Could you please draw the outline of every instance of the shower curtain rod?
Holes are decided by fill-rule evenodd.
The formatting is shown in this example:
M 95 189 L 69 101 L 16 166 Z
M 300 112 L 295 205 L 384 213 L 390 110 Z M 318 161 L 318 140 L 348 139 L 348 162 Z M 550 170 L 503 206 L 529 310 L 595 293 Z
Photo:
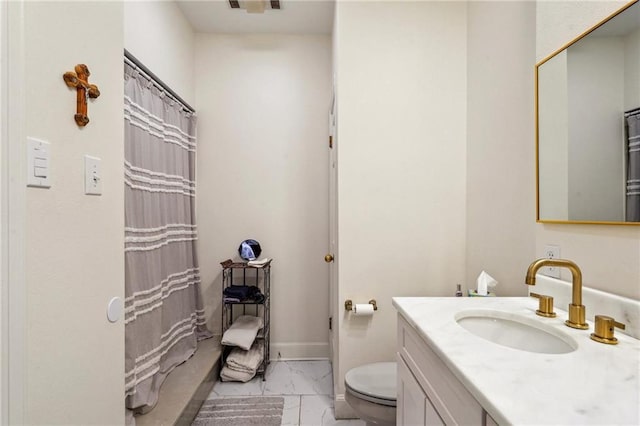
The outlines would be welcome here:
M 124 51 L 125 62 L 133 67 L 143 74 L 159 89 L 163 91 L 176 101 L 181 104 L 184 110 L 191 113 L 195 113 L 195 109 L 192 107 L 167 85 L 139 61 L 138 59 L 125 49 Z

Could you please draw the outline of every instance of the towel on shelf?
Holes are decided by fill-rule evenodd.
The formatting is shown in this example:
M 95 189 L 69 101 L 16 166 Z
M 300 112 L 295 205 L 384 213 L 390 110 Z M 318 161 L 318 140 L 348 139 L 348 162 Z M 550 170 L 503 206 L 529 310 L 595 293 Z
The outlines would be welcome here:
M 271 261 L 271 259 L 269 258 L 263 258 L 265 259 L 257 260 L 251 260 L 247 262 L 247 265 L 250 266 L 257 268 L 261 268 L 263 267 Z
M 235 381 L 246 382 L 252 379 L 255 375 L 264 358 L 264 340 L 257 340 L 252 346 L 249 351 L 238 348 L 234 348 L 227 357 L 226 362 L 220 373 L 220 377 L 222 381 Z
M 232 370 L 229 366 L 225 364 L 225 366 L 221 370 L 220 374 L 220 378 L 223 382 L 234 381 L 247 382 L 251 380 L 255 376 L 256 372 L 255 371 L 251 372 Z
M 226 360 L 227 366 L 232 369 L 238 371 L 251 372 L 255 373 L 257 369 L 263 361 L 264 353 L 264 340 L 257 340 L 252 346 L 250 350 L 246 351 L 239 348 L 235 348 L 231 351 Z
M 247 302 L 260 303 L 264 302 L 265 297 L 257 286 L 240 286 L 232 285 L 224 289 L 223 293 L 225 302 L 228 303 Z
M 236 298 L 242 300 L 250 298 L 257 293 L 260 293 L 260 289 L 256 286 L 232 285 L 223 290 L 223 294 L 226 296 Z
M 248 299 L 244 300 L 245 302 L 247 301 L 251 301 L 257 303 L 263 303 L 265 299 L 265 297 L 262 293 L 258 292 L 253 295 Z
M 237 346 L 246 350 L 250 349 L 258 332 L 264 326 L 262 317 L 243 315 L 238 317 L 224 333 L 220 344 L 230 346 Z

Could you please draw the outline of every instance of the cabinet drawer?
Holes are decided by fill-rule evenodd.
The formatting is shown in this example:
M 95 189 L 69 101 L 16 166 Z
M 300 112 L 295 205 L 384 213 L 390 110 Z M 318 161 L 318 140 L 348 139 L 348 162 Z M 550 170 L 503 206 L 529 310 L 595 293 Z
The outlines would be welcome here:
M 484 412 L 481 406 L 436 354 L 407 322 L 402 316 L 398 314 L 398 352 L 425 392 L 445 424 L 479 425 L 483 424 Z

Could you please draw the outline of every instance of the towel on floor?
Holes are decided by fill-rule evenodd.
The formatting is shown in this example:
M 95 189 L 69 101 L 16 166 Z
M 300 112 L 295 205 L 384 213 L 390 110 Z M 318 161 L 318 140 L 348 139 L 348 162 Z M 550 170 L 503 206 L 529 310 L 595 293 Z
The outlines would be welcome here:
M 244 372 L 251 372 L 255 373 L 257 369 L 263 361 L 264 353 L 264 340 L 258 340 L 252 345 L 251 349 L 247 351 L 239 348 L 235 348 L 231 351 L 226 360 L 227 366 L 233 370 Z
M 250 349 L 258 332 L 263 326 L 263 321 L 261 317 L 242 315 L 237 318 L 229 328 L 224 333 L 221 341 L 222 345 L 233 346 L 237 346 L 246 350 Z

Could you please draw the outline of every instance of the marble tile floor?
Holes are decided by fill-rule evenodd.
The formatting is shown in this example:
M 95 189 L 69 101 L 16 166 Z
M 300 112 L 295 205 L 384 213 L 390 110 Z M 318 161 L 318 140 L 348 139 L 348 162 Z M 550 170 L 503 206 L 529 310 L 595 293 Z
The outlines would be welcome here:
M 328 361 L 276 361 L 269 364 L 265 382 L 258 376 L 248 383 L 228 382 L 217 381 L 209 397 L 263 396 L 284 396 L 284 408 L 282 426 L 364 426 L 365 422 L 361 420 L 336 420 L 334 416 L 332 393 L 333 389 L 331 365 Z

